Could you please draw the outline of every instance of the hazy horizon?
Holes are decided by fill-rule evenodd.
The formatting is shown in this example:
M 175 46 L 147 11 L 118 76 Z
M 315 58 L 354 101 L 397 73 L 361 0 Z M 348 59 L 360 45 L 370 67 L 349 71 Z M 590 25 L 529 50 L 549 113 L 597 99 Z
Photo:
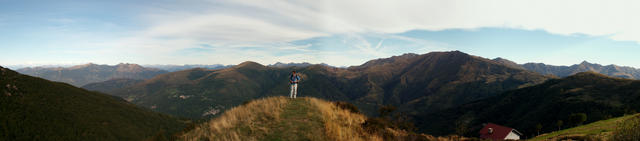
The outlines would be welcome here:
M 82 63 L 68 64 L 28 64 L 6 65 L 7 66 L 0 65 L 0 66 L 12 69 L 18 69 L 32 67 L 42 67 L 46 68 L 63 67 L 71 67 L 79 65 L 93 64 L 102 65 L 106 65 L 113 66 L 121 64 L 135 64 L 140 65 L 145 67 L 162 66 L 175 66 L 198 65 L 215 65 L 228 66 L 237 65 L 241 63 L 249 61 L 258 63 L 265 66 L 269 65 L 273 65 L 277 63 L 282 63 L 286 64 L 295 63 L 326 64 L 327 63 L 321 63 L 299 62 L 276 62 L 268 64 L 264 64 L 256 61 L 251 60 L 247 60 L 236 64 L 141 64 L 130 62 L 123 62 L 112 64 L 99 63 L 91 62 Z M 638 69 L 637 67 L 620 65 L 616 64 L 602 64 L 597 62 L 593 62 L 586 60 L 582 60 L 584 61 L 574 63 L 574 64 L 563 65 L 549 64 L 545 63 L 546 65 L 561 66 L 566 66 L 577 65 L 583 62 L 589 62 L 587 63 L 597 64 L 605 66 L 610 65 L 615 65 L 625 67 L 630 67 Z M 364 63 L 346 66 L 339 66 L 329 65 L 335 67 L 345 67 L 358 66 L 363 64 L 367 62 L 362 62 Z M 508 58 L 500 57 L 491 58 L 487 58 L 482 56 L 478 56 L 488 59 L 493 59 L 500 58 L 509 60 Z M 526 62 L 524 63 L 516 62 L 517 64 L 536 63 L 542 63 L 540 62 Z M 375 58 L 367 61 L 378 59 L 382 59 L 391 57 L 400 55 L 394 55 L 389 57 L 379 58 Z M 433 52 L 438 52 L 437 50 Z M 447 50 L 443 52 L 448 52 Z M 475 56 L 477 55 L 469 54 Z M 400 54 L 403 55 L 405 54 Z

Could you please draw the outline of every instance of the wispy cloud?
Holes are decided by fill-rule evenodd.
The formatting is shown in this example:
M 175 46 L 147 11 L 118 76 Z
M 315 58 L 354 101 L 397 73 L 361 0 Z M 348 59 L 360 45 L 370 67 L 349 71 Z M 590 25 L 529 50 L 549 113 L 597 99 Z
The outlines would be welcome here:
M 4 48 L 15 45 L 25 48 L 56 50 L 73 50 L 48 56 L 55 58 L 67 58 L 59 61 L 77 60 L 86 57 L 107 63 L 128 62 L 157 64 L 161 63 L 174 64 L 194 63 L 209 64 L 215 63 L 234 64 L 249 60 L 265 63 L 273 63 L 279 61 L 326 63 L 343 66 L 360 64 L 367 60 L 410 52 L 421 53 L 432 51 L 460 49 L 455 43 L 439 40 L 405 36 L 398 33 L 415 30 L 439 31 L 450 29 L 467 29 L 472 30 L 484 27 L 495 27 L 511 29 L 542 30 L 561 35 L 583 34 L 593 36 L 605 36 L 612 39 L 640 42 L 640 19 L 635 18 L 640 11 L 640 1 L 613 0 L 605 2 L 593 0 L 569 0 L 565 1 L 547 0 L 532 1 L 496 0 L 481 1 L 473 0 L 449 0 L 445 1 L 419 0 L 388 1 L 350 0 L 323 0 L 319 1 L 287 0 L 264 1 L 260 0 L 192 0 L 194 1 L 118 2 L 83 4 L 62 8 L 48 7 L 46 2 L 39 5 L 31 3 L 20 4 L 33 11 L 2 11 L 9 8 L 0 6 L 0 30 L 5 32 L 1 37 L 20 31 L 12 31 L 7 25 L 30 29 L 38 22 L 58 24 L 52 28 L 33 28 L 44 31 L 29 30 L 34 36 L 30 34 L 23 37 L 48 38 L 39 44 L 26 43 L 28 40 L 0 45 Z M 50 8 L 43 11 L 53 11 L 51 15 L 44 14 L 37 9 Z M 24 15 L 9 15 L 1 13 L 23 13 Z M 27 24 L 6 23 L 7 21 L 20 22 Z M 77 13 L 92 13 L 85 16 Z M 74 10 L 64 12 L 65 8 Z M 85 1 L 76 3 L 92 3 Z M 211 47 L 203 49 L 203 45 Z M 478 48 L 471 51 L 484 49 Z

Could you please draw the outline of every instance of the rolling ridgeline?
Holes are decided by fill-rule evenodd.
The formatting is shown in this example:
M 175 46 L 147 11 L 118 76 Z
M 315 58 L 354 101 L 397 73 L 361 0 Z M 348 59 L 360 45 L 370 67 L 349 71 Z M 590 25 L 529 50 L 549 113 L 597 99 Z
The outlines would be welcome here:
M 268 67 L 252 62 L 245 62 L 230 68 L 213 70 L 203 69 L 194 69 L 164 74 L 126 88 L 108 93 L 123 98 L 136 104 L 164 113 L 197 119 L 210 117 L 220 113 L 225 110 L 256 98 L 287 95 L 289 91 L 287 77 L 292 69 L 299 72 L 303 80 L 299 85 L 301 96 L 309 96 L 334 101 L 346 101 L 354 104 L 368 115 L 374 115 L 379 107 L 385 105 L 392 105 L 398 107 L 398 111 L 413 114 L 433 112 L 495 95 L 505 91 L 544 82 L 548 77 L 529 71 L 507 67 L 490 60 L 455 51 L 456 52 L 437 52 L 421 55 L 409 54 L 370 61 L 360 66 L 345 68 L 336 68 L 323 65 L 314 65 L 306 67 L 298 67 L 280 68 Z
M 48 80 L 68 83 L 77 87 L 80 87 L 87 84 L 106 81 L 112 79 L 118 79 L 122 78 L 142 80 L 144 79 L 148 79 L 160 74 L 168 73 L 168 71 L 152 68 L 146 68 L 136 64 L 127 64 L 121 63 L 114 66 L 93 64 L 92 62 L 88 64 L 75 66 L 66 68 L 60 67 L 53 68 L 33 67 L 24 68 L 16 70 L 18 72 L 24 74 L 43 78 Z
M 159 112 L 175 116 L 199 120 L 204 120 L 219 117 L 200 125 L 186 133 L 181 135 L 181 139 L 197 139 L 221 136 L 222 129 L 226 129 L 223 136 L 229 139 L 265 139 L 283 137 L 271 133 L 271 126 L 261 126 L 246 128 L 219 123 L 228 119 L 226 111 L 238 114 L 258 115 L 267 111 L 251 110 L 241 110 L 245 113 L 232 112 L 240 105 L 255 105 L 255 99 L 288 95 L 289 91 L 287 78 L 291 70 L 296 70 L 302 76 L 302 81 L 299 85 L 299 96 L 316 98 L 331 101 L 344 101 L 354 104 L 364 115 L 351 116 L 330 120 L 311 102 L 312 107 L 309 115 L 322 118 L 312 119 L 308 126 L 325 126 L 323 133 L 340 138 L 340 134 L 334 134 L 331 130 L 344 128 L 328 128 L 329 124 L 342 120 L 359 122 L 350 122 L 348 132 L 363 136 L 372 135 L 379 139 L 390 137 L 418 137 L 410 134 L 410 131 L 438 135 L 458 134 L 473 137 L 483 123 L 491 122 L 513 127 L 524 132 L 528 138 L 535 132 L 535 126 L 541 123 L 543 132 L 553 131 L 557 120 L 568 121 L 567 117 L 574 113 L 585 113 L 588 117 L 586 123 L 635 112 L 640 108 L 636 101 L 640 101 L 640 83 L 634 80 L 608 77 L 604 75 L 593 73 L 580 73 L 564 78 L 559 78 L 530 71 L 525 67 L 505 59 L 488 59 L 470 55 L 457 51 L 450 52 L 434 52 L 420 55 L 408 54 L 369 61 L 361 65 L 344 68 L 338 68 L 325 65 L 296 65 L 266 66 L 253 62 L 245 62 L 231 67 L 219 69 L 205 69 L 199 68 L 160 74 L 146 80 L 124 79 L 117 79 L 85 85 L 85 89 L 107 93 L 124 99 L 132 104 L 119 101 L 133 109 L 143 111 L 138 113 L 152 112 L 135 108 L 133 104 Z M 397 107 L 393 114 L 407 116 L 409 121 L 417 128 L 405 128 L 387 132 L 389 136 L 367 132 L 363 125 L 367 117 L 378 117 L 380 107 Z M 171 117 L 153 113 L 158 116 L 167 118 L 161 125 L 172 124 L 163 129 L 162 134 L 155 129 L 135 138 L 147 138 L 176 133 L 184 123 Z M 255 115 L 244 121 L 233 121 L 278 125 L 285 121 L 276 120 L 268 122 L 259 122 L 267 118 L 279 119 L 282 115 L 263 117 Z M 78 91 L 104 96 L 99 93 L 86 91 L 62 83 L 46 82 L 66 86 L 57 91 Z M 309 101 L 318 100 L 313 98 L 303 98 L 302 106 L 309 106 Z M 257 133 L 254 137 L 246 137 L 246 132 Z M 304 136 L 297 136 L 292 138 L 314 139 Z M 108 101 L 118 99 L 107 96 Z M 268 98 L 277 102 L 279 98 Z M 285 108 L 281 112 L 292 112 Z M 6 83 L 3 76 L 2 87 Z M 96 104 L 89 102 L 77 104 Z M 422 133 L 419 137 L 428 137 Z M 216 134 L 208 133 L 215 130 Z M 78 126 L 85 124 L 71 124 Z M 65 105 L 57 103 L 48 104 Z M 21 100 L 27 102 L 33 100 Z

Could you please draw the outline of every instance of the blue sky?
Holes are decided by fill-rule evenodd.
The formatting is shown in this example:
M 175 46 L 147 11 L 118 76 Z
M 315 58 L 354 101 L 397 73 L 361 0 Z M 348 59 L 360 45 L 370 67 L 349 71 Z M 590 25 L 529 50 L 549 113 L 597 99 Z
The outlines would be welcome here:
M 279 62 L 300 62 L 323 63 L 338 66 L 359 65 L 368 60 L 410 53 L 422 54 L 434 51 L 446 51 L 457 50 L 487 58 L 503 57 L 519 63 L 536 62 L 558 65 L 569 65 L 579 63 L 584 60 L 596 63 L 640 67 L 640 27 L 640 21 L 637 17 L 640 3 L 635 1 L 609 1 L 605 3 L 587 0 L 549 1 L 532 1 L 494 0 L 485 1 L 463 0 L 431 1 L 372 1 L 363 0 L 343 1 L 339 0 L 305 1 L 288 0 L 274 1 L 244 0 L 191 0 L 178 2 L 165 0 L 112 0 L 108 1 L 88 0 L 0 0 L 0 65 L 5 66 L 21 65 L 80 64 L 91 62 L 101 64 L 116 64 L 122 62 L 144 64 L 235 64 L 245 61 L 254 61 L 264 64 Z

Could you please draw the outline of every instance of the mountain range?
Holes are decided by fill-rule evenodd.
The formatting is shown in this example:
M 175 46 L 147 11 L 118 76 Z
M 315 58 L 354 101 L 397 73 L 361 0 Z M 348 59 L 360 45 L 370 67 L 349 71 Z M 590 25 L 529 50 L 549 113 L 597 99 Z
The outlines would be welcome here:
M 121 98 L 135 105 L 161 113 L 198 120 L 205 120 L 220 116 L 226 111 L 254 100 L 268 97 L 288 95 L 289 87 L 287 78 L 294 69 L 303 78 L 299 86 L 299 97 L 313 97 L 330 101 L 345 101 L 353 104 L 365 115 L 373 117 L 380 116 L 379 109 L 385 107 L 396 107 L 394 113 L 408 116 L 419 132 L 438 135 L 461 134 L 475 137 L 474 131 L 480 128 L 483 123 L 491 122 L 513 127 L 531 135 L 537 123 L 543 125 L 543 131 L 553 131 L 553 123 L 559 120 L 567 120 L 568 116 L 575 113 L 584 113 L 589 116 L 587 123 L 640 110 L 640 106 L 634 102 L 640 100 L 638 81 L 625 78 L 636 78 L 635 68 L 612 65 L 604 66 L 586 62 L 570 66 L 555 66 L 538 63 L 519 64 L 503 58 L 488 59 L 457 51 L 433 52 L 425 54 L 408 54 L 371 60 L 361 65 L 341 68 L 320 64 L 298 63 L 279 63 L 265 66 L 258 63 L 249 61 L 236 65 L 213 69 L 195 68 L 172 72 L 164 71 L 153 76 L 140 79 L 134 78 L 111 78 L 84 85 L 83 89 L 105 93 Z M 77 78 L 91 77 L 105 72 L 98 69 L 90 69 L 90 64 L 86 67 L 58 68 L 62 72 L 77 74 Z M 460 126 L 468 130 L 458 130 Z M 78 71 L 69 71 L 73 68 Z
M 146 70 L 147 72 L 136 73 L 118 72 L 112 76 L 105 76 L 103 73 L 111 71 L 113 69 L 105 69 L 104 64 L 102 68 L 96 68 L 97 64 L 88 64 L 69 67 L 42 66 L 30 68 L 29 67 L 18 69 L 19 72 L 30 75 L 44 78 L 49 80 L 69 83 L 78 86 L 83 86 L 92 83 L 102 83 L 106 80 L 115 79 L 130 79 L 141 80 L 150 78 L 158 74 L 167 73 L 162 71 L 153 73 L 154 69 L 158 69 L 170 72 L 199 68 L 210 69 L 222 69 L 231 67 L 234 65 L 223 65 L 219 64 L 209 65 L 144 65 L 145 69 L 136 64 L 119 64 L 114 67 L 126 66 L 125 67 L 139 68 L 138 70 Z M 582 63 L 569 66 L 557 66 L 540 63 L 534 63 L 518 64 L 510 60 L 499 57 L 491 60 L 508 67 L 527 70 L 537 72 L 544 75 L 551 75 L 559 77 L 564 77 L 581 72 L 586 72 L 590 71 L 604 74 L 610 76 L 623 78 L 636 79 L 640 79 L 640 69 L 629 67 L 613 65 L 604 66 L 599 64 L 591 63 L 584 61 Z M 301 67 L 306 67 L 314 65 L 310 63 L 286 63 L 278 62 L 266 66 L 276 68 Z M 318 64 L 331 67 L 333 67 L 326 64 Z M 80 69 L 82 68 L 90 68 L 88 69 Z
M 136 64 L 126 64 L 122 63 L 114 66 L 93 64 L 93 63 L 82 65 L 78 65 L 66 68 L 61 67 L 51 68 L 36 67 L 32 68 L 31 67 L 19 69 L 17 71 L 23 74 L 29 75 L 42 78 L 53 81 L 63 82 L 71 84 L 78 87 L 91 83 L 100 82 L 106 81 L 112 79 L 124 78 L 133 79 L 148 79 L 153 77 L 157 75 L 167 73 L 168 71 L 152 68 L 146 68 Z
M 377 109 L 384 105 L 393 105 L 399 107 L 399 111 L 408 112 L 413 114 L 431 112 L 452 107 L 472 101 L 493 96 L 505 91 L 541 83 L 550 77 L 545 76 L 529 71 L 507 67 L 491 60 L 455 51 L 453 52 L 435 52 L 421 55 L 413 54 L 408 54 L 369 61 L 363 65 L 346 68 L 337 68 L 324 65 L 314 65 L 303 67 L 269 67 L 253 62 L 245 62 L 230 68 L 213 70 L 205 69 L 193 69 L 163 74 L 126 88 L 111 92 L 110 94 L 121 97 L 138 105 L 150 108 L 156 111 L 173 115 L 198 119 L 216 115 L 230 108 L 241 104 L 246 101 L 262 97 L 284 95 L 288 95 L 288 82 L 286 78 L 292 70 L 298 71 L 304 81 L 300 85 L 300 95 L 320 98 L 335 101 L 346 101 L 354 103 L 366 114 L 375 115 Z
M 615 65 L 608 65 L 604 66 L 599 64 L 584 61 L 579 64 L 575 64 L 570 66 L 561 66 L 549 65 L 542 63 L 532 63 L 518 64 L 510 60 L 498 57 L 492 60 L 513 68 L 523 69 L 540 73 L 546 75 L 553 75 L 559 77 L 565 77 L 582 72 L 595 72 L 614 77 L 633 79 L 640 79 L 640 70 L 632 67 L 621 66 Z
M 186 122 L 170 116 L 153 112 L 147 109 L 140 108 L 119 98 L 100 93 L 88 91 L 65 83 L 53 82 L 43 79 L 20 74 L 7 68 L 0 67 L 0 116 L 0 140 L 133 140 L 156 139 L 168 139 L 174 134 L 182 130 Z
M 606 75 L 614 77 L 633 79 L 640 79 L 640 70 L 632 67 L 619 66 L 615 65 L 608 65 L 604 66 L 599 64 L 590 63 L 584 60 L 582 63 L 569 66 L 560 66 L 548 65 L 541 63 L 528 63 L 520 65 L 522 68 L 533 71 L 543 74 L 551 74 L 556 76 L 563 77 L 569 76 L 581 72 L 597 72 Z

